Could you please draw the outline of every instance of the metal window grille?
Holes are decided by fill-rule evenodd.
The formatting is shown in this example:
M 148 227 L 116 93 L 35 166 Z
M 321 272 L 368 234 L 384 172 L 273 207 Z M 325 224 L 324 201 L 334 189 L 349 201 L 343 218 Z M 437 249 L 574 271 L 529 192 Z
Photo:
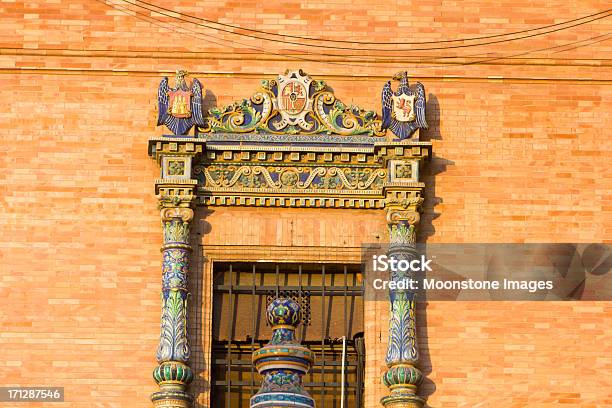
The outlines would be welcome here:
M 252 353 L 269 341 L 272 332 L 265 319 L 265 310 L 269 301 L 276 296 L 291 297 L 301 305 L 303 311 L 302 322 L 296 333 L 298 339 L 316 353 L 316 364 L 304 379 L 304 384 L 316 402 L 318 408 L 340 408 L 341 393 L 342 337 L 346 335 L 345 390 L 345 407 L 363 407 L 363 376 L 365 360 L 365 351 L 363 339 L 363 282 L 359 265 L 324 264 L 226 263 L 216 262 L 213 266 L 213 330 L 211 406 L 215 408 L 249 408 L 249 398 L 259 389 L 261 378 L 250 361 Z

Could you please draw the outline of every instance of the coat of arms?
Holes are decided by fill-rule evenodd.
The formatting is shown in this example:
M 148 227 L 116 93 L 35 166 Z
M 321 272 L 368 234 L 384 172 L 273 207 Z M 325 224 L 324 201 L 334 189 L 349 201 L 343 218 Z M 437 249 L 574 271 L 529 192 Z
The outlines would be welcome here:
M 393 108 L 392 117 L 401 122 L 407 122 L 415 120 L 416 116 L 414 112 L 414 105 L 415 95 L 407 95 L 403 94 L 399 96 L 392 95 L 393 103 Z
M 391 88 L 391 81 L 388 81 L 383 88 L 382 95 L 382 109 L 383 113 L 382 124 L 382 129 L 390 129 L 400 141 L 408 138 L 419 128 L 427 128 L 425 113 L 426 100 L 424 86 L 418 82 L 414 86 L 415 90 L 410 89 L 406 71 L 396 74 L 393 79 L 401 81 L 395 93 Z
M 193 125 L 205 126 L 202 110 L 202 87 L 199 81 L 194 78 L 190 88 L 184 78 L 189 74 L 185 71 L 181 70 L 176 72 L 176 81 L 174 89 L 169 87 L 168 79 L 166 76 L 161 82 L 158 91 L 158 118 L 157 125 L 166 125 L 176 136 L 186 135 Z
M 303 84 L 296 80 L 291 80 L 282 87 L 281 94 L 279 101 L 279 107 L 287 112 L 288 114 L 293 115 L 299 114 L 305 108 L 307 99 L 308 91 Z
M 192 91 L 177 90 L 168 92 L 169 99 L 168 114 L 176 118 L 187 118 L 191 116 L 191 101 Z
M 296 125 L 305 130 L 310 130 L 314 126 L 306 120 L 306 115 L 311 112 L 313 103 L 310 94 L 310 90 L 312 79 L 302 71 L 288 71 L 283 75 L 279 75 L 277 80 L 278 86 L 278 94 L 274 104 L 281 117 L 276 123 L 277 128 L 283 128 L 288 125 Z

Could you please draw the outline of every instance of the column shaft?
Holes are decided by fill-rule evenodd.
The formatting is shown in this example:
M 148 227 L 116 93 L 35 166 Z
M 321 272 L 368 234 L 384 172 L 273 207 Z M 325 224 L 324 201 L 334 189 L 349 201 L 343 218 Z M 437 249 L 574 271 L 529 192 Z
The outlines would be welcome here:
M 415 366 L 419 359 L 416 329 L 416 312 L 415 293 L 409 290 L 389 290 L 390 304 L 389 336 L 387 352 L 385 360 L 388 369 L 383 376 L 383 382 L 390 390 L 390 394 L 381 399 L 382 405 L 388 408 L 422 408 L 426 400 L 416 395 L 418 385 L 422 382 L 423 376 L 419 369 Z M 418 208 L 423 199 L 418 199 L 403 203 L 393 203 L 387 207 L 387 219 L 390 237 L 388 256 L 399 261 L 404 260 L 409 261 L 416 258 L 416 230 L 420 218 Z M 391 271 L 391 280 L 399 281 L 416 277 L 410 272 L 397 271 Z
M 190 351 L 187 328 L 187 314 L 189 257 L 191 250 L 189 243 L 189 235 L 190 223 L 193 218 L 193 209 L 184 207 L 162 208 L 161 215 L 164 235 L 162 273 L 162 308 L 160 341 L 157 353 L 157 359 L 159 366 L 153 371 L 153 377 L 160 387 L 160 391 L 153 393 L 151 397 L 155 407 L 172 408 L 181 408 L 190 407 L 193 397 L 186 392 L 186 388 L 193 379 L 193 374 L 188 364 L 190 356 Z

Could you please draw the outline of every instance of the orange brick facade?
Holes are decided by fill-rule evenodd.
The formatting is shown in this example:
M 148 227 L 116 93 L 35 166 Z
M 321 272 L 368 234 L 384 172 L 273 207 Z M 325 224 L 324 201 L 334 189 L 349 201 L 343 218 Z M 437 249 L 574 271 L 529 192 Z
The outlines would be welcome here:
M 401 68 L 426 86 L 430 129 L 420 135 L 433 143 L 434 157 L 421 176 L 427 184 L 419 240 L 431 242 L 612 242 L 610 148 L 612 97 L 609 41 L 577 48 L 612 30 L 609 18 L 546 35 L 479 47 L 426 51 L 395 51 L 402 61 L 390 63 L 327 54 L 349 54 L 339 50 L 308 49 L 239 37 L 164 17 L 130 7 L 142 16 L 97 1 L 0 2 L 0 76 L 2 141 L 0 183 L 0 294 L 4 300 L 0 313 L 1 385 L 54 385 L 66 388 L 66 407 L 150 407 L 149 395 L 157 388 L 151 378 L 159 333 L 161 227 L 153 186 L 160 169 L 147 155 L 147 139 L 165 132 L 155 127 L 157 84 L 180 66 L 204 83 L 207 107 L 223 106 L 251 95 L 262 79 L 272 78 L 290 68 L 299 68 L 328 83 L 345 103 L 379 111 L 381 86 Z M 418 312 L 422 368 L 428 379 L 422 388 L 431 407 L 611 406 L 612 307 L 609 302 L 430 302 Z M 258 5 L 244 2 L 180 1 L 180 12 L 247 27 L 308 37 L 379 42 L 428 41 L 499 34 L 563 22 L 605 10 L 606 1 L 546 2 L 546 7 L 527 2 L 318 2 Z M 200 254 L 217 259 L 262 259 L 350 261 L 358 258 L 358 245 L 386 234 L 384 211 L 222 208 L 196 211 L 191 288 L 203 302 L 190 305 L 196 379 L 191 388 L 199 407 L 208 407 L 210 312 L 210 271 Z M 387 334 L 387 301 L 366 309 L 366 407 L 373 408 L 387 391 L 381 382 Z M 515 56 L 510 59 L 491 59 L 486 53 Z

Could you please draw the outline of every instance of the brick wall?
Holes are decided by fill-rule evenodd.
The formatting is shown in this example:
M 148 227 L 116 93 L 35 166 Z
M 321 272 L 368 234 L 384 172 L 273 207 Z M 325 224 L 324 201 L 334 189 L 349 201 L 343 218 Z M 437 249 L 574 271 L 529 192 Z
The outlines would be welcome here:
M 327 82 L 344 102 L 379 110 L 380 88 L 401 67 L 426 85 L 430 128 L 422 137 L 433 142 L 435 157 L 423 176 L 428 186 L 420 240 L 431 242 L 611 242 L 610 133 L 611 124 L 610 42 L 554 53 L 586 43 L 563 46 L 611 31 L 610 19 L 519 41 L 465 49 L 400 52 L 402 63 L 367 62 L 350 57 L 313 54 L 348 54 L 353 52 L 310 49 L 233 36 L 155 15 L 153 24 L 142 14 L 127 15 L 97 1 L 0 2 L 0 90 L 2 99 L 0 169 L 0 295 L 4 300 L 0 313 L 1 385 L 65 385 L 67 402 L 58 406 L 149 407 L 148 395 L 157 388 L 151 378 L 159 327 L 159 306 L 161 229 L 152 185 L 159 169 L 146 153 L 146 140 L 163 132 L 155 127 L 156 91 L 160 78 L 183 66 L 206 86 L 208 106 L 225 104 L 250 96 L 262 78 L 271 78 L 288 68 L 299 68 Z M 609 362 L 612 312 L 610 303 L 460 303 L 430 302 L 420 314 L 424 367 L 430 381 L 423 387 L 432 407 L 480 406 L 604 406 L 612 404 Z M 537 6 L 530 2 L 361 2 L 330 1 L 257 5 L 245 2 L 180 1 L 180 11 L 223 22 L 296 35 L 379 42 L 424 41 L 498 34 L 561 22 L 606 9 L 606 1 L 550 2 Z M 235 219 L 255 220 L 266 226 L 292 219 L 303 228 L 279 231 L 270 245 L 298 244 L 343 247 L 348 233 L 355 244 L 369 240 L 370 229 L 384 228 L 382 214 L 371 211 L 347 214 L 341 224 L 335 211 L 323 216 L 313 211 L 290 211 L 278 222 L 264 212 L 239 209 L 230 216 L 226 209 L 212 215 L 205 245 L 244 244 Z M 374 407 L 385 391 L 379 381 L 386 337 L 386 301 L 368 310 L 368 407 Z M 468 65 L 496 52 L 517 58 Z M 196 391 L 205 402 L 205 377 Z M 452 56 L 466 57 L 425 62 L 418 60 Z

